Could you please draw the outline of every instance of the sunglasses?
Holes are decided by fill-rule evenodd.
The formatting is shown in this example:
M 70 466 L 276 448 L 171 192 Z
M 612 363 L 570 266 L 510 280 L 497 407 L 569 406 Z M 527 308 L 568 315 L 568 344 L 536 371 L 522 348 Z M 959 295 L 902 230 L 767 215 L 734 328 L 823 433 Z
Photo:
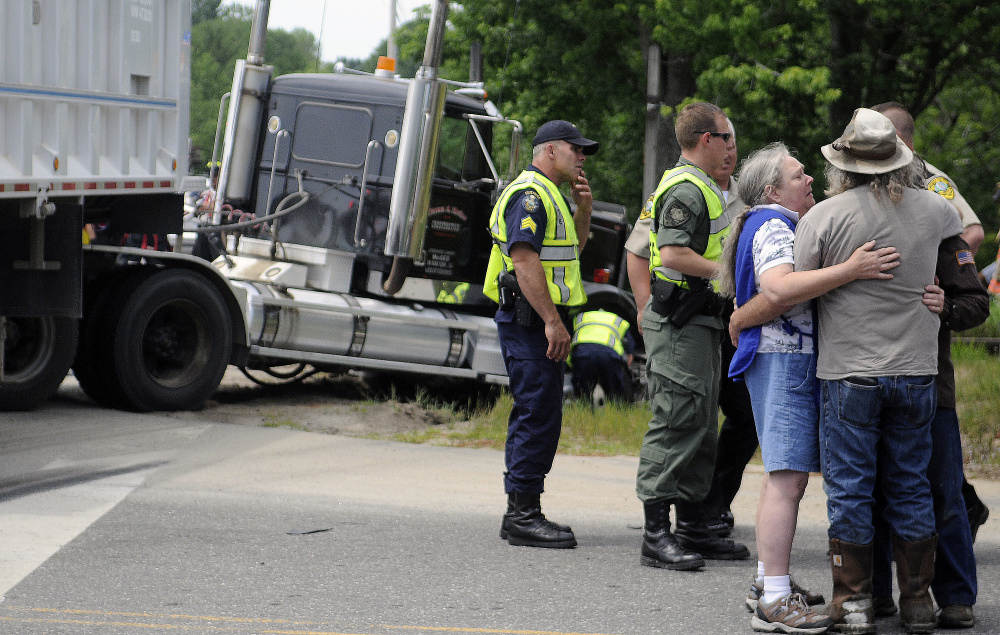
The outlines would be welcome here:
M 707 133 L 712 137 L 722 137 L 723 141 L 728 143 L 729 139 L 733 136 L 731 132 L 725 132 L 703 131 L 694 131 L 698 134 L 703 134 Z

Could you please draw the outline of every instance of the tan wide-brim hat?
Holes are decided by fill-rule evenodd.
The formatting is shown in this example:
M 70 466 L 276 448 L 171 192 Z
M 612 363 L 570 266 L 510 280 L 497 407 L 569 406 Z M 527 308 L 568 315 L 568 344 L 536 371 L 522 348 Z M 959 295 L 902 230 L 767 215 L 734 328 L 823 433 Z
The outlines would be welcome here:
M 821 148 L 824 157 L 834 166 L 844 171 L 865 174 L 881 174 L 893 171 L 909 164 L 913 158 L 912 152 L 897 135 L 893 123 L 884 115 L 868 108 L 857 108 L 841 136 L 832 143 Z

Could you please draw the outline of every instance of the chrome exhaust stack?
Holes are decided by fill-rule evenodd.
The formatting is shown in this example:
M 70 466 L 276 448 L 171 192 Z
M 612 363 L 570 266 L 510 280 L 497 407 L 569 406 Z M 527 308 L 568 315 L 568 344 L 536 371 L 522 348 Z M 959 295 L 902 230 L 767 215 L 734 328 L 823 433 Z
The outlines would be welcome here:
M 254 12 L 247 58 L 236 63 L 224 137 L 222 161 L 219 177 L 219 192 L 224 194 L 217 197 L 215 211 L 219 212 L 224 202 L 240 208 L 249 201 L 254 180 L 255 160 L 266 100 L 274 67 L 263 65 L 269 6 L 269 0 L 257 0 Z
M 393 257 L 392 269 L 383 287 L 388 294 L 394 294 L 400 289 L 412 262 L 422 260 L 423 241 L 430 199 L 445 97 L 445 85 L 439 79 L 444 33 L 448 11 L 448 0 L 436 0 L 433 6 L 423 62 L 414 79 L 410 82 L 405 109 L 390 206 L 389 222 L 384 253 Z

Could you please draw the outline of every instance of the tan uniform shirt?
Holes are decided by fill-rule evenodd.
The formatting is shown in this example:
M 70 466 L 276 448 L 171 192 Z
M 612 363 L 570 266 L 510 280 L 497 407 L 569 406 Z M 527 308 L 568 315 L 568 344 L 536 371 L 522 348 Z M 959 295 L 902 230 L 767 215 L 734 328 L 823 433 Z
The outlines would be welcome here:
M 929 175 L 926 180 L 925 186 L 930 190 L 944 197 L 959 211 L 962 222 L 963 229 L 972 225 L 981 225 L 981 221 L 974 211 L 961 194 L 951 178 L 946 174 L 925 160 L 924 164 Z

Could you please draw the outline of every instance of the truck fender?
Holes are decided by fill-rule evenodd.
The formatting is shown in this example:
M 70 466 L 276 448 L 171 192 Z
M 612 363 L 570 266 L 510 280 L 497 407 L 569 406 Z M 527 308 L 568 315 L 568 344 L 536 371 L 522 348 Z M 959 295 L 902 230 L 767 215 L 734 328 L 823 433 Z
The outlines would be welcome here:
M 228 279 L 211 263 L 201 258 L 182 253 L 152 251 L 134 248 L 97 245 L 84 246 L 85 267 L 86 271 L 105 270 L 101 277 L 107 277 L 113 272 L 120 277 L 125 269 L 132 267 L 175 268 L 187 269 L 204 277 L 206 281 L 219 291 L 224 301 L 230 318 L 233 335 L 233 349 L 230 356 L 230 364 L 242 365 L 246 360 L 249 343 L 248 329 L 246 323 L 246 295 L 244 291 L 230 284 Z M 129 261 L 128 265 L 122 265 L 122 261 Z M 106 262 L 97 264 L 98 259 Z

